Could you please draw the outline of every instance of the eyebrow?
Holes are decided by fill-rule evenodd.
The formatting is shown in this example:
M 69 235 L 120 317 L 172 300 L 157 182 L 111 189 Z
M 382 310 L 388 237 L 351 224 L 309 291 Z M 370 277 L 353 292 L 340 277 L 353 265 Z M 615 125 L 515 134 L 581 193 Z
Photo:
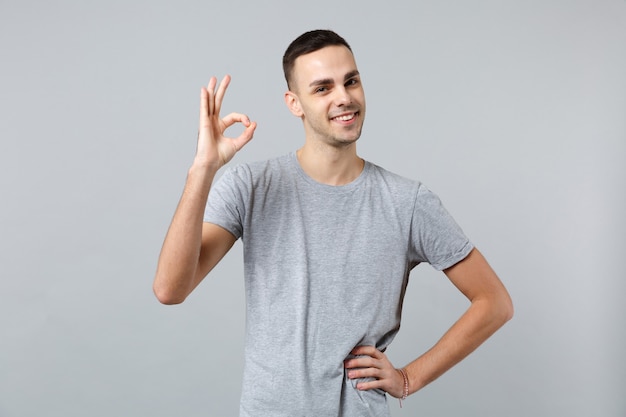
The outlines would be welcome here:
M 330 78 L 326 78 L 324 79 L 315 80 L 309 84 L 309 87 L 332 84 L 334 83 L 334 80 Z M 346 81 L 360 74 L 358 70 L 354 70 L 349 72 L 344 76 L 344 81 Z

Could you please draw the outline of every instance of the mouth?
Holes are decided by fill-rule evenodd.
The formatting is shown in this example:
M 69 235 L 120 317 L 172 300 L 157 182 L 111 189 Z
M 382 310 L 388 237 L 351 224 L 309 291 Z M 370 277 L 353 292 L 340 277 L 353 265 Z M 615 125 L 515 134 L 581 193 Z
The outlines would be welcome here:
M 346 113 L 336 116 L 333 117 L 329 120 L 336 122 L 348 123 L 351 122 L 356 119 L 356 118 L 359 113 L 358 111 L 356 112 Z

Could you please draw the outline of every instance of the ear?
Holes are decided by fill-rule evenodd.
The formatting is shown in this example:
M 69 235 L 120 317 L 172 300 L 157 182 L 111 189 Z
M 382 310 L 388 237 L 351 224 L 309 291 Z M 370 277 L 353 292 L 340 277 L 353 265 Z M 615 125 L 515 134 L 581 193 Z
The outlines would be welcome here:
M 287 91 L 284 95 L 284 99 L 287 106 L 290 111 L 294 116 L 298 117 L 302 117 L 303 113 L 302 109 L 300 105 L 299 99 L 296 94 L 291 91 Z

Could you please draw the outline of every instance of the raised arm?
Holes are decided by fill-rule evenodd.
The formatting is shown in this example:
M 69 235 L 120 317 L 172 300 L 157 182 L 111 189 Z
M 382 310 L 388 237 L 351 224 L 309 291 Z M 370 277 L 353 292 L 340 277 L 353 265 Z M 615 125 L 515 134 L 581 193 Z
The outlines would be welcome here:
M 231 77 L 226 76 L 218 86 L 216 78 L 212 77 L 207 87 L 201 89 L 201 97 L 198 140 L 196 155 L 188 173 L 184 190 L 167 233 L 160 254 L 153 286 L 154 292 L 159 301 L 165 304 L 174 304 L 181 303 L 230 249 L 235 241 L 235 237 L 230 233 L 221 227 L 203 222 L 204 211 L 210 189 L 216 173 L 223 166 L 246 144 L 251 140 L 256 126 L 245 114 L 232 113 L 220 119 L 221 104 Z M 236 123 L 242 123 L 246 128 L 238 138 L 225 137 L 225 130 Z

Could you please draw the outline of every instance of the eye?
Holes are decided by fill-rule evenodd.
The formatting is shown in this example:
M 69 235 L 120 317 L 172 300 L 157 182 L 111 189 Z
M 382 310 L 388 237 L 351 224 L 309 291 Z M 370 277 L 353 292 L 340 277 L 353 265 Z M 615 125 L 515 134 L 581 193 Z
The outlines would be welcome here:
M 349 79 L 345 84 L 345 86 L 353 86 L 358 85 L 359 81 L 358 79 L 354 78 L 353 79 Z
M 327 87 L 321 86 L 315 89 L 315 93 L 323 93 L 327 91 L 328 89 Z

